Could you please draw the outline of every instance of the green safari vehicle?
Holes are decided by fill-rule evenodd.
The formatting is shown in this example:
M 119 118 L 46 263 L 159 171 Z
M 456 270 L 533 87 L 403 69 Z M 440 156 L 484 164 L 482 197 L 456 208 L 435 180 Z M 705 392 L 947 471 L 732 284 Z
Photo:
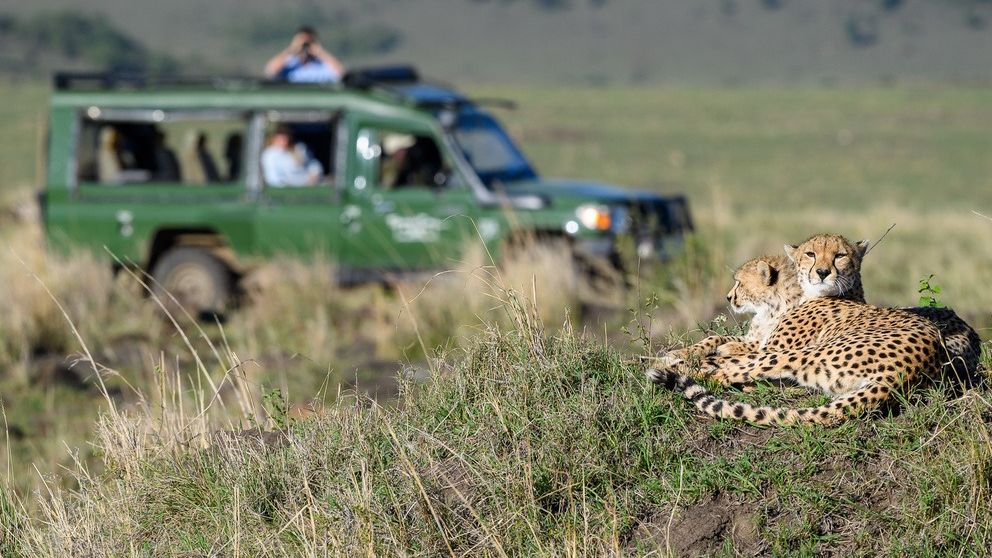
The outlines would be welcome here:
M 400 66 L 352 71 L 341 84 L 317 86 L 270 82 L 251 78 L 157 79 L 107 74 L 57 74 L 50 102 L 45 190 L 39 195 L 47 239 L 53 248 L 86 247 L 148 271 L 160 285 L 197 310 L 221 310 L 236 290 L 238 278 L 258 260 L 275 255 L 310 256 L 319 253 L 333 261 L 342 281 L 351 282 L 452 267 L 471 243 L 482 242 L 496 258 L 508 244 L 526 235 L 566 240 L 576 254 L 616 261 L 619 239 L 632 239 L 641 258 L 665 258 L 692 227 L 686 200 L 598 184 L 541 178 L 490 112 L 483 105 L 450 88 L 423 81 L 413 68 Z

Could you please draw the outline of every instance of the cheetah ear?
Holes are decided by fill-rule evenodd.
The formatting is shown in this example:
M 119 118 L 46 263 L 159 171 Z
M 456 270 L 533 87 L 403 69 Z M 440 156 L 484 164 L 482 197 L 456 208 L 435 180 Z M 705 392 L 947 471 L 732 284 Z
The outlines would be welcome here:
M 864 256 L 867 252 L 871 243 L 868 239 L 864 239 L 855 243 L 855 249 L 857 254 L 859 258 Z
M 763 284 L 767 286 L 773 284 L 773 279 L 774 271 L 768 263 L 764 261 L 759 261 L 757 264 L 757 271 L 760 278 Z
M 793 263 L 797 262 L 798 251 L 799 245 L 795 245 L 785 244 L 784 247 L 785 252 L 788 257 Z

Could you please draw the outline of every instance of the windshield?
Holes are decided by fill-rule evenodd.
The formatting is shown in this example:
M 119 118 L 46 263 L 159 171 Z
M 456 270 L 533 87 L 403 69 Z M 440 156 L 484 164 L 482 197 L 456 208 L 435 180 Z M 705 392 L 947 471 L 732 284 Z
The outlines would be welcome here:
M 491 187 L 496 182 L 509 182 L 536 178 L 536 173 L 517 147 L 495 119 L 485 113 L 471 112 L 460 114 L 453 130 L 453 136 L 464 156 L 487 187 Z

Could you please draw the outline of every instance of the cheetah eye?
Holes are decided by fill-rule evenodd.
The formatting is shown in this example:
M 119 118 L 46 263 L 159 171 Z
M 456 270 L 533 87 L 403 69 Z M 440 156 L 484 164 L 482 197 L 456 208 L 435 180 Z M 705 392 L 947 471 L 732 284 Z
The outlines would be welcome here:
M 840 252 L 836 254 L 835 258 L 838 259 L 842 258 L 847 257 L 847 253 Z
M 811 251 L 809 251 L 804 254 L 807 256 L 813 258 L 815 258 L 815 253 Z

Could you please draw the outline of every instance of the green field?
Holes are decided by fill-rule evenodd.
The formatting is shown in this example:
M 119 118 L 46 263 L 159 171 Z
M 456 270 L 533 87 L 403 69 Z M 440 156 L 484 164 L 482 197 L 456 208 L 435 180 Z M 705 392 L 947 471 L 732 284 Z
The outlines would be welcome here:
M 798 554 L 866 547 L 870 554 L 957 552 L 990 541 L 987 392 L 981 389 L 946 405 L 942 393 L 930 391 L 899 417 L 861 423 L 834 431 L 793 429 L 780 439 L 768 430 L 696 421 L 681 400 L 645 390 L 637 368 L 622 357 L 641 350 L 641 334 L 656 348 L 724 312 L 729 270 L 747 258 L 823 231 L 876 240 L 893 222 L 896 226 L 864 262 L 865 286 L 870 302 L 916 305 L 918 281 L 934 273 L 942 301 L 981 328 L 992 322 L 992 294 L 983 281 L 992 275 L 992 223 L 972 212 L 992 213 L 992 90 L 961 87 L 599 87 L 470 85 L 471 95 L 516 99 L 519 110 L 498 112 L 541 172 L 689 195 L 699 231 L 682 257 L 647 277 L 604 321 L 577 322 L 578 295 L 563 290 L 551 272 L 532 285 L 529 268 L 517 269 L 515 290 L 539 295 L 535 316 L 521 314 L 511 294 L 477 271 L 482 261 L 467 261 L 448 284 L 338 290 L 319 266 L 280 261 L 247 304 L 219 326 L 182 324 L 189 344 L 123 276 L 112 280 L 106 264 L 81 253 L 63 257 L 45 253 L 35 223 L 16 219 L 6 209 L 24 203 L 35 184 L 45 87 L 7 84 L 0 89 L 0 242 L 0 312 L 0 393 L 9 437 L 0 460 L 20 498 L 41 485 L 34 466 L 56 486 L 87 486 L 87 476 L 68 475 L 77 456 L 95 479 L 89 493 L 65 497 L 82 515 L 53 518 L 37 500 L 26 498 L 24 514 L 6 496 L 0 497 L 0 526 L 46 517 L 54 527 L 33 523 L 31 549 L 67 549 L 60 542 L 97 537 L 89 520 L 124 526 L 101 532 L 112 542 L 147 534 L 150 546 L 132 551 L 109 544 L 116 553 L 207 552 L 244 534 L 245 553 L 355 551 L 348 543 L 368 537 L 370 552 L 444 553 L 454 539 L 463 550 L 505 528 L 507 553 L 556 554 L 546 549 L 567 543 L 634 552 L 638 531 L 657 545 L 668 524 L 685 525 L 671 510 L 730 506 L 726 525 L 744 524 L 750 539 L 722 536 L 739 548 Z M 368 390 L 403 368 L 407 376 L 432 378 L 423 401 L 405 400 L 412 413 L 353 414 L 348 404 L 298 426 L 308 443 L 289 450 L 232 445 L 231 454 L 198 453 L 210 428 L 275 427 L 304 412 L 283 408 L 311 400 L 332 401 L 341 382 Z M 83 351 L 41 282 L 59 299 L 93 354 L 117 370 L 104 374 L 111 397 L 101 397 L 90 374 L 38 377 L 41 359 Z M 446 474 L 501 478 L 528 470 L 504 492 L 497 484 L 465 480 L 465 502 L 447 488 L 416 488 L 417 479 L 439 482 L 438 467 Z M 286 501 L 284 490 L 297 490 L 302 466 L 326 484 L 313 489 L 319 502 Z M 392 443 L 416 438 L 431 431 L 445 446 L 427 444 L 404 456 Z M 353 540 L 315 542 L 307 529 L 331 527 L 350 530 Z M 529 454 L 526 445 L 543 443 L 529 428 L 535 420 L 545 427 L 556 450 Z M 339 515 L 360 506 L 390 518 L 381 525 Z M 237 455 L 266 480 L 259 485 L 228 466 Z M 551 354 L 541 353 L 541 322 L 560 332 Z M 748 397 L 795 402 L 797 395 L 768 387 Z M 212 404 L 210 383 L 227 379 L 222 408 Z M 109 400 L 132 416 L 97 418 Z M 233 510 L 248 515 L 249 535 L 230 520 Z M 567 314 L 582 341 L 560 325 Z M 506 384 L 472 377 L 480 369 Z M 926 535 L 918 544 L 906 537 L 918 528 Z M 428 505 L 449 506 L 433 520 Z M 347 437 L 363 430 L 367 436 L 352 446 Z M 106 505 L 117 498 L 132 502 L 119 508 Z
M 267 0 L 218 0 L 208 3 L 186 0 L 165 3 L 148 0 L 37 0 L 30 2 L 10 2 L 0 8 L 0 16 L 54 20 L 66 10 L 93 17 L 99 29 L 109 25 L 156 52 L 173 57 L 183 70 L 259 73 L 266 59 L 287 44 L 291 33 L 303 22 L 314 25 L 347 66 L 391 62 L 416 62 L 429 76 L 446 80 L 588 84 L 727 83 L 982 82 L 992 79 L 987 53 L 992 51 L 992 6 L 985 0 L 826 2 L 815 0 L 499 0 L 369 0 L 358 5 L 354 0 L 288 0 L 277 4 Z M 19 66 L 38 72 L 38 57 L 25 64 L 21 57 L 0 52 L 0 70 Z M 384 49 L 360 49 L 362 40 L 384 32 L 397 38 Z M 872 36 L 869 44 L 855 44 L 851 39 L 852 26 L 864 26 Z M 30 43 L 10 51 L 33 51 Z M 76 35 L 72 26 L 57 35 Z

